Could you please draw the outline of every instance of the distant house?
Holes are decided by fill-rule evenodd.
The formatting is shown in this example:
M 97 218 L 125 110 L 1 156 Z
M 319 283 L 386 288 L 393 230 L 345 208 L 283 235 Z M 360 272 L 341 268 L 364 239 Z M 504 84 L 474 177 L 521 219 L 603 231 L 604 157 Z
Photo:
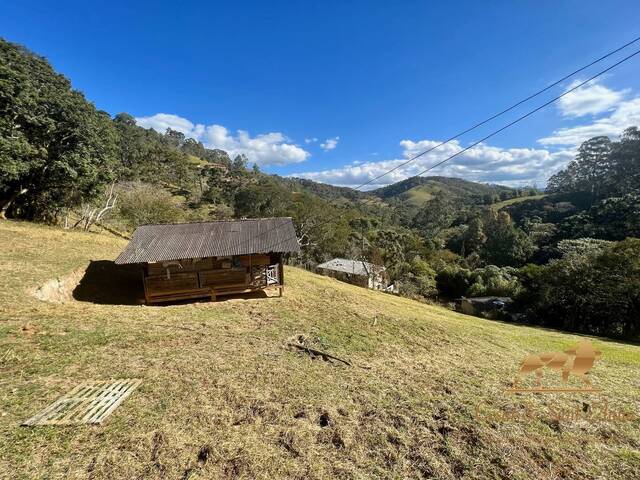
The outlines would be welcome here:
M 376 290 L 386 290 L 388 287 L 387 276 L 385 267 L 375 265 L 364 261 L 335 258 L 315 267 L 323 273 L 343 281 Z
M 222 295 L 277 289 L 281 296 L 284 283 L 282 254 L 299 252 L 299 246 L 291 218 L 285 217 L 177 224 L 147 225 L 137 228 L 129 244 L 116 260 L 116 264 L 140 264 L 146 303 L 153 303 L 204 297 L 209 297 L 214 300 Z
M 481 316 L 492 316 L 499 312 L 506 312 L 513 302 L 513 300 L 509 297 L 494 297 L 488 296 L 486 297 L 473 297 L 467 298 L 463 296 L 460 300 L 460 311 L 468 315 Z

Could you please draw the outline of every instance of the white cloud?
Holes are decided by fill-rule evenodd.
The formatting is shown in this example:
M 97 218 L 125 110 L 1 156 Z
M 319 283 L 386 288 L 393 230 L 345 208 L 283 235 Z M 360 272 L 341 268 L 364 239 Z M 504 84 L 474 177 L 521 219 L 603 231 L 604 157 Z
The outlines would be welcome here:
M 336 148 L 340 138 L 341 137 L 337 136 L 333 138 L 326 139 L 325 142 L 321 143 L 320 146 L 324 151 L 327 151 L 332 150 Z
M 480 144 L 441 166 L 430 171 L 427 175 L 435 175 L 459 177 L 474 181 L 505 184 L 514 186 L 529 185 L 533 183 L 543 185 L 551 174 L 558 170 L 569 160 L 573 158 L 574 152 L 567 150 L 553 152 L 543 149 L 513 148 L 508 149 Z M 327 183 L 354 187 L 362 184 L 398 166 L 416 154 L 432 147 L 441 142 L 433 140 L 424 140 L 418 141 L 404 140 L 399 143 L 403 148 L 403 158 L 398 158 L 375 162 L 355 162 L 347 166 L 330 170 L 298 173 L 291 175 Z M 423 156 L 376 181 L 364 188 L 370 189 L 397 182 L 418 174 L 432 165 L 458 152 L 463 148 L 457 141 L 453 141 Z
M 596 81 L 593 81 L 566 95 L 558 100 L 558 107 L 562 115 L 566 117 L 579 117 L 591 114 L 594 115 L 608 111 L 614 108 L 617 104 L 621 102 L 629 90 L 616 91 L 600 84 Z M 582 80 L 576 80 L 568 86 L 567 90 L 569 90 L 582 82 Z
M 445 164 L 430 171 L 426 174 L 459 177 L 474 181 L 497 183 L 515 186 L 535 183 L 543 186 L 550 176 L 574 158 L 577 147 L 583 142 L 595 136 L 618 137 L 627 127 L 640 125 L 640 97 L 628 99 L 629 89 L 615 90 L 598 83 L 591 83 L 569 94 L 559 100 L 558 109 L 564 119 L 576 119 L 590 115 L 580 124 L 555 130 L 548 136 L 537 140 L 545 148 L 503 148 L 481 144 L 461 154 Z M 294 175 L 318 181 L 354 187 L 369 181 L 399 165 L 419 153 L 431 148 L 440 142 L 432 140 L 402 140 L 399 145 L 403 148 L 402 157 L 381 161 L 353 162 L 349 165 L 331 170 L 306 172 Z M 370 189 L 396 182 L 421 173 L 432 165 L 460 151 L 464 147 L 454 140 L 387 175 L 364 188 Z M 553 151 L 546 146 L 556 146 Z M 575 86 L 578 80 L 567 88 Z
M 640 125 L 640 96 L 630 100 L 620 102 L 610 115 L 597 119 L 591 123 L 572 127 L 562 128 L 554 131 L 550 136 L 542 138 L 538 141 L 543 145 L 559 145 L 576 146 L 589 139 L 595 136 L 603 136 L 618 137 L 627 127 Z
M 167 128 L 171 128 L 202 142 L 208 148 L 216 148 L 226 150 L 232 158 L 239 154 L 244 154 L 248 157 L 249 161 L 262 166 L 267 165 L 282 165 L 303 162 L 310 156 L 309 152 L 291 142 L 286 136 L 279 132 L 266 133 L 251 137 L 247 131 L 238 130 L 234 136 L 223 126 L 215 124 L 209 125 L 195 124 L 185 118 L 171 114 L 158 113 L 153 116 L 136 118 L 137 124 L 145 128 L 152 128 L 164 134 Z
M 593 83 L 568 94 L 559 101 L 558 110 L 563 119 L 572 121 L 572 126 L 557 129 L 547 136 L 538 140 L 543 148 L 504 148 L 481 144 L 428 173 L 428 175 L 454 176 L 476 181 L 498 183 L 515 186 L 534 183 L 544 185 L 547 179 L 574 157 L 577 146 L 589 138 L 602 135 L 617 137 L 626 127 L 640 125 L 640 97 L 629 98 L 629 90 L 614 90 L 599 83 Z M 233 135 L 224 126 L 195 124 L 177 115 L 159 113 L 150 117 L 136 118 L 139 125 L 163 132 L 169 127 L 201 141 L 210 148 L 221 148 L 233 155 L 244 153 L 253 161 L 261 165 L 281 165 L 302 162 L 310 156 L 309 152 L 292 142 L 279 132 L 268 133 L 251 137 L 247 131 L 239 130 Z M 416 154 L 440 143 L 434 140 L 404 140 L 400 142 L 402 154 L 390 159 L 378 161 L 359 160 L 338 168 L 322 171 L 309 171 L 291 175 L 333 184 L 355 187 L 372 179 L 399 165 Z M 461 150 L 463 146 L 455 141 L 440 147 L 366 187 L 373 188 L 396 182 L 418 174 L 427 168 Z M 325 151 L 335 149 L 340 139 L 337 135 L 318 144 Z M 319 142 L 317 137 L 304 138 L 305 145 Z
M 169 128 L 180 132 L 186 135 L 190 133 L 194 130 L 195 125 L 187 119 L 171 114 L 160 113 L 147 117 L 136 117 L 136 124 L 144 128 L 152 128 L 157 131 L 163 133 Z

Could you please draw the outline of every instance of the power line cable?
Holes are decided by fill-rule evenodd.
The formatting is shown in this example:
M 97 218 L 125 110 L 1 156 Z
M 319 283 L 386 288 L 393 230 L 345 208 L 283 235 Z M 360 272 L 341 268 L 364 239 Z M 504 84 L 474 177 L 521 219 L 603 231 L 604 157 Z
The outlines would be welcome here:
M 585 85 L 639 54 L 640 50 L 638 50 L 623 58 L 617 62 L 576 85 L 541 105 L 494 131 L 484 137 L 452 155 L 440 161 L 415 175 L 413 176 L 420 176 L 449 161 L 499 133 L 509 128 Z M 462 133 L 450 139 L 426 150 L 397 166 L 355 188 L 354 191 L 371 182 L 388 174 L 443 145 L 463 134 Z M 637 38 L 584 67 L 575 72 L 579 72 L 603 59 L 640 40 L 640 37 Z M 481 122 L 466 131 L 470 131 L 514 108 L 528 100 L 523 100 L 509 108 L 485 121 Z M 546 88 L 528 97 L 530 99 L 551 88 L 546 86 Z M 274 244 L 275 245 L 286 242 L 294 237 L 288 237 Z M 316 225 L 315 228 L 331 222 L 332 218 Z M 261 233 L 257 236 L 262 236 L 268 233 L 273 229 Z M 559 80 L 551 85 L 556 85 L 564 80 Z M 562 78 L 565 80 L 570 76 L 566 76 Z M 364 201 L 371 201 L 371 198 Z
M 358 190 L 363 187 L 370 184 L 379 179 L 397 170 L 430 152 L 466 134 L 514 109 L 532 99 L 538 96 L 556 86 L 575 75 L 583 71 L 635 43 L 640 40 L 640 36 L 625 44 L 615 49 L 584 66 L 568 74 L 544 88 L 534 93 L 503 110 L 476 124 L 458 133 L 444 141 L 412 157 L 406 161 L 387 171 L 355 187 L 354 190 Z
M 545 103 L 530 111 L 511 122 L 496 130 L 454 154 L 424 170 L 415 175 L 416 176 L 422 175 L 447 162 L 492 137 L 530 116 L 583 86 L 593 80 L 597 78 L 635 56 L 640 54 L 640 49 L 631 54 L 607 68 L 594 75 L 588 79 L 576 85 L 568 90 Z

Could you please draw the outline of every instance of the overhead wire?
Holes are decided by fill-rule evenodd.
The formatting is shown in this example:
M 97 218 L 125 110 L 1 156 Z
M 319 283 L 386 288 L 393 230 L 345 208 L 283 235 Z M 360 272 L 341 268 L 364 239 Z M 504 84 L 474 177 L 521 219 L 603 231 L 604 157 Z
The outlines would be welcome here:
M 566 75 L 534 93 L 493 115 L 454 135 L 430 148 L 423 151 L 413 156 L 406 161 L 383 173 L 355 187 L 354 190 L 358 190 L 363 187 L 395 171 L 438 148 L 450 142 L 511 111 L 530 100 L 538 96 L 583 71 L 609 57 L 631 45 L 639 41 L 640 37 L 637 37 L 632 40 L 589 63 Z
M 508 112 L 564 81 L 576 74 L 581 72 L 640 40 L 640 36 L 567 75 L 520 101 L 465 130 L 436 145 L 425 150 L 396 166 L 354 188 L 357 190 L 375 181 L 429 153 L 434 150 Z M 412 176 L 420 176 L 438 167 L 477 146 L 488 139 L 500 133 L 573 92 L 639 54 L 640 50 L 636 50 L 615 63 L 573 86 L 557 96 L 524 114 L 464 148 L 418 173 Z M 331 218 L 314 226 L 316 228 L 330 222 Z M 278 242 L 274 245 L 286 242 L 293 237 L 289 237 Z M 258 236 L 266 235 L 271 230 L 267 230 Z M 367 199 L 364 203 L 372 199 Z

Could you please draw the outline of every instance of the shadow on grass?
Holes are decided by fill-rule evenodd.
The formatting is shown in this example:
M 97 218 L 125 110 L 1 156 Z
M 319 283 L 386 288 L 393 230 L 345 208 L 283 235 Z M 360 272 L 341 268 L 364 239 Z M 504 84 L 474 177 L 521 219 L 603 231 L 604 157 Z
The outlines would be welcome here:
M 560 328 L 521 321 L 512 320 L 512 321 L 501 319 L 484 317 L 466 314 L 456 310 L 455 312 L 468 317 L 471 319 L 476 318 L 505 325 L 526 329 L 533 328 L 537 330 L 552 333 L 557 333 L 592 339 L 596 339 L 603 342 L 636 346 L 640 346 L 640 339 L 610 336 L 605 336 L 597 334 Z
M 107 305 L 138 305 L 144 303 L 144 293 L 140 266 L 135 264 L 131 265 L 117 265 L 112 261 L 104 260 L 91 261 L 82 278 L 72 293 L 73 298 L 78 301 Z M 247 300 L 268 298 L 267 292 L 258 291 L 250 293 L 218 296 L 217 301 Z M 152 304 L 152 306 L 168 306 L 211 301 L 206 299 L 192 299 Z
M 72 293 L 73 298 L 78 301 L 107 305 L 137 305 L 143 303 L 144 295 L 142 283 L 141 270 L 139 265 L 116 265 L 112 260 L 91 261 L 82 278 Z
M 220 296 L 218 296 L 216 301 L 244 300 L 260 299 L 269 298 L 269 295 L 265 291 L 261 290 L 256 290 L 258 291 L 247 293 L 235 294 Z

